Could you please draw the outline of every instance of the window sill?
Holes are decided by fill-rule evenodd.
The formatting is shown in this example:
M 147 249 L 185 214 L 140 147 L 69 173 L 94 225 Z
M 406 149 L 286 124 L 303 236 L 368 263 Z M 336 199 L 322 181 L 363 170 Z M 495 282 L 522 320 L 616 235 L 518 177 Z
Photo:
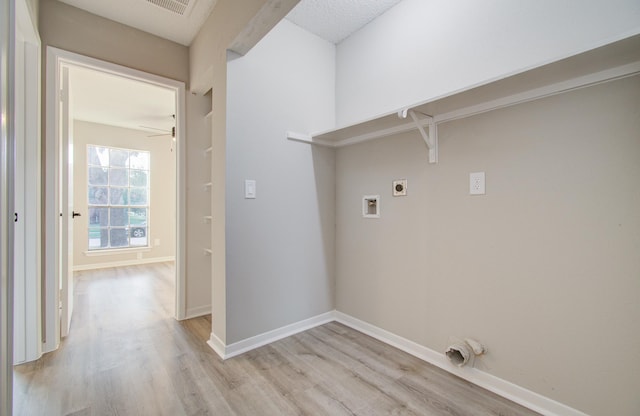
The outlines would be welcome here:
M 147 252 L 151 251 L 151 247 L 145 246 L 147 247 L 141 247 L 118 249 L 110 249 L 98 250 L 84 251 L 84 255 L 88 257 L 114 255 L 132 253 Z

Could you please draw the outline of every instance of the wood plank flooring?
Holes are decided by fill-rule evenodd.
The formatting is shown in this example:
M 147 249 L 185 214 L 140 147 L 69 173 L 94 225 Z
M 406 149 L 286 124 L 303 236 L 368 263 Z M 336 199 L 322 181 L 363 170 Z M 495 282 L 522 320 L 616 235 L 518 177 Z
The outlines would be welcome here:
M 401 351 L 337 323 L 329 323 L 223 362 L 206 344 L 211 328 L 211 317 L 204 317 L 178 322 L 173 319 L 173 263 L 163 263 L 78 273 L 76 277 L 76 302 L 70 335 L 63 342 L 59 350 L 46 355 L 36 362 L 16 367 L 14 373 L 14 415 L 291 415 L 533 415 L 537 414 L 464 381 Z

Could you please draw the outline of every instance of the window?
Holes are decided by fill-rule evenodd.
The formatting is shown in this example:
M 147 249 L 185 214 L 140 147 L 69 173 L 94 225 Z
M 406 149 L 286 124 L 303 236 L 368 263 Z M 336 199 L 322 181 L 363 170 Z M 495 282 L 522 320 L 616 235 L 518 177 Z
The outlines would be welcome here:
M 112 148 L 89 145 L 87 149 L 88 173 L 88 205 L 89 217 L 88 244 L 89 250 L 117 249 L 148 246 L 149 191 L 150 153 L 146 151 Z

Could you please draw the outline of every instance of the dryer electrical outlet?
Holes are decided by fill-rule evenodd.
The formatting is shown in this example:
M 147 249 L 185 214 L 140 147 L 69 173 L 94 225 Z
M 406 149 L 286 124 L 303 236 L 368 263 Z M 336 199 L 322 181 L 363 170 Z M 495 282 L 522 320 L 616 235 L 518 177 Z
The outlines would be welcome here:
M 397 180 L 393 180 L 393 196 L 406 196 L 407 194 L 407 180 L 405 179 L 401 179 Z

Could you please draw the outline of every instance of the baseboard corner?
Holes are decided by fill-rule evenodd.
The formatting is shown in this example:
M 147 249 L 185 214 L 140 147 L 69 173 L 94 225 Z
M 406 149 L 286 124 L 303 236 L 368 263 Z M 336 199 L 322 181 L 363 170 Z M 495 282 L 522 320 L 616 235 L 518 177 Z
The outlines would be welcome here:
M 225 360 L 227 358 L 226 353 L 226 348 L 225 343 L 212 332 L 210 336 L 210 338 L 207 342 L 207 343 L 221 359 Z
M 212 312 L 212 306 L 210 305 L 205 305 L 201 306 L 187 309 L 185 316 L 183 319 L 191 319 L 211 314 Z
M 327 323 L 331 322 L 335 320 L 335 312 L 334 310 L 318 315 L 269 331 L 225 346 L 225 359 L 234 357 L 244 353 L 279 340 Z

